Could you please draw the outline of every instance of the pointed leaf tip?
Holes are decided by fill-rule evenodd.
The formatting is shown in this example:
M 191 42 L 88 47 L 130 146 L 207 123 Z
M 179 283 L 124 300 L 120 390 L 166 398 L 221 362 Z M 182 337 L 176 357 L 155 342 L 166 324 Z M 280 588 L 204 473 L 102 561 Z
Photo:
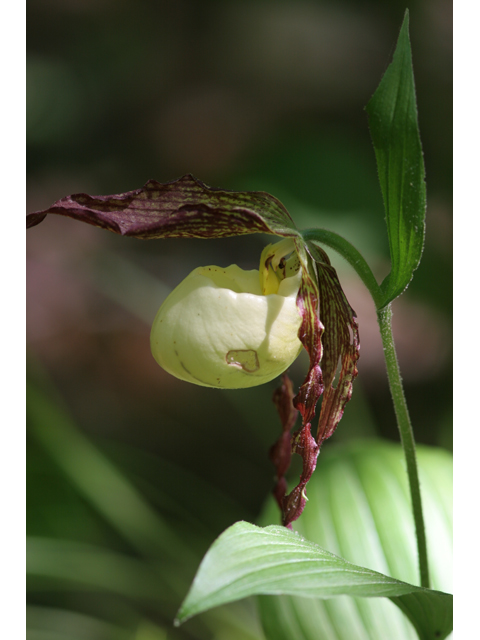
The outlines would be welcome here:
M 391 272 L 382 284 L 384 296 L 383 307 L 405 291 L 419 264 L 423 250 L 425 230 L 426 191 L 424 163 L 419 129 L 409 31 L 409 14 L 406 10 L 393 58 L 373 96 L 366 107 L 370 131 L 375 153 L 380 184 L 384 202 L 391 257 Z
M 275 526 L 260 527 L 244 522 L 238 522 L 226 530 L 213 544 L 202 561 L 190 590 L 181 606 L 176 618 L 179 624 L 193 616 L 220 605 L 254 595 L 278 595 L 285 594 L 310 598 L 329 598 L 341 595 L 357 597 L 386 597 L 391 599 L 411 620 L 423 640 L 433 640 L 446 637 L 452 628 L 452 595 L 415 586 L 351 563 L 325 550 L 313 543 L 283 527 Z

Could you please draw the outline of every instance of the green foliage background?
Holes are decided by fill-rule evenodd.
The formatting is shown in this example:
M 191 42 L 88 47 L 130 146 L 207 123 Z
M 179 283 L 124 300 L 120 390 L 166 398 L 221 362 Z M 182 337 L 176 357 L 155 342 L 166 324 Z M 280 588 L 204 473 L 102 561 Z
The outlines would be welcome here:
M 29 399 L 28 480 L 28 532 L 34 539 L 34 566 L 29 577 L 29 638 L 123 638 L 260 637 L 248 602 L 174 630 L 170 623 L 200 559 L 214 537 L 237 519 L 255 521 L 272 486 L 272 472 L 266 453 L 280 430 L 271 398 L 275 383 L 251 390 L 226 392 L 197 388 L 175 380 L 158 368 L 149 351 L 149 328 L 158 307 L 171 289 L 197 265 L 238 263 L 245 268 L 256 268 L 265 239 L 257 236 L 216 241 L 184 240 L 140 242 L 52 216 L 27 234 L 29 377 L 37 390 Z M 400 2 L 235 2 L 74 0 L 67 2 L 28 1 L 28 47 L 27 66 L 28 210 L 42 209 L 64 195 L 81 191 L 103 194 L 138 188 L 150 177 L 165 182 L 190 171 L 214 187 L 267 190 L 282 200 L 300 228 L 320 226 L 339 232 L 361 250 L 380 280 L 388 273 L 388 244 L 373 150 L 364 109 L 391 57 L 405 8 Z M 451 448 L 451 3 L 420 0 L 408 4 L 420 123 L 427 175 L 427 231 L 424 258 L 407 291 L 394 305 L 394 331 L 413 424 L 418 442 Z M 348 298 L 358 313 L 362 348 L 353 397 L 337 432 L 326 447 L 371 435 L 398 440 L 372 302 L 356 275 L 338 257 L 332 256 Z M 119 521 L 111 516 L 125 499 L 118 485 L 105 485 L 104 467 L 92 467 L 91 445 L 108 467 L 110 463 L 147 506 L 162 533 L 154 549 L 147 544 L 135 510 L 124 509 Z M 47 425 L 64 424 L 60 408 L 74 425 L 59 447 L 49 447 Z M 136 592 L 133 561 L 154 558 L 155 573 Z M 298 385 L 307 367 L 301 357 L 290 372 Z M 116 580 L 118 594 L 100 586 L 106 576 L 125 576 Z M 91 569 L 90 578 L 72 583 L 72 576 Z M 100 549 L 109 554 L 103 566 L 95 554 Z M 59 553 L 78 552 L 76 564 Z M 76 477 L 68 460 L 76 460 L 80 470 Z M 102 506 L 94 500 L 108 486 Z M 50 403 L 55 413 L 42 420 Z

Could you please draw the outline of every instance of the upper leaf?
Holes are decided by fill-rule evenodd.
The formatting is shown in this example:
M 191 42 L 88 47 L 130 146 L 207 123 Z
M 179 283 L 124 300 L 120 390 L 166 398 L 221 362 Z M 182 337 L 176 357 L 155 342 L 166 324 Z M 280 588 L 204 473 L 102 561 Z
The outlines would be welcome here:
M 409 15 L 407 9 L 392 62 L 388 67 L 376 91 L 366 108 L 369 118 L 369 126 L 375 152 L 378 172 L 385 208 L 391 258 L 391 271 L 382 284 L 385 306 L 404 291 L 420 261 L 424 243 L 426 194 L 424 165 L 418 123 L 414 80 L 408 27 Z
M 260 528 L 245 522 L 238 522 L 223 533 L 213 544 L 201 564 L 191 588 L 178 614 L 178 621 L 183 622 L 192 616 L 216 606 L 252 595 L 267 594 L 287 594 L 313 598 L 328 598 L 340 595 L 347 595 L 359 597 L 388 597 L 403 610 L 413 623 L 422 640 L 443 639 L 452 629 L 452 595 L 408 584 L 369 569 L 352 564 L 283 527 L 271 526 Z
M 269 233 L 277 235 L 294 237 L 299 235 L 289 214 L 279 200 L 265 192 L 235 192 L 209 187 L 189 173 L 176 180 L 165 184 L 150 179 L 142 188 L 124 193 L 105 196 L 91 196 L 83 193 L 70 195 L 56 202 L 47 209 L 27 215 L 27 228 L 37 225 L 50 213 L 64 215 L 124 235 L 144 239 L 172 237 L 216 238 L 255 233 Z

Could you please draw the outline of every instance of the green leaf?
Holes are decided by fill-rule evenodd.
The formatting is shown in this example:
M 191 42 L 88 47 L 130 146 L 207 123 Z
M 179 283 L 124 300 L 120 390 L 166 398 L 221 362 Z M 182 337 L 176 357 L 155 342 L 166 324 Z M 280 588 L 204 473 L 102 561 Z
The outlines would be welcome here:
M 366 107 L 376 157 L 379 179 L 384 201 L 391 258 L 391 271 L 382 284 L 385 305 L 397 297 L 406 289 L 420 261 L 424 245 L 426 194 L 424 165 L 418 123 L 414 80 L 408 27 L 409 15 L 407 9 L 392 62 L 387 69 L 375 93 Z
M 367 439 L 340 446 L 326 446 L 320 458 L 316 473 L 309 485 L 309 501 L 296 527 L 301 535 L 353 563 L 394 577 L 406 583 L 417 584 L 418 572 L 416 540 L 403 452 L 399 444 Z M 312 602 L 308 626 L 304 621 L 305 600 L 286 596 L 281 598 L 261 597 L 260 608 L 265 629 L 270 629 L 269 640 L 290 640 L 297 637 L 303 640 L 317 640 L 320 634 L 311 629 L 323 629 L 325 638 L 332 640 L 348 640 L 352 638 L 370 640 L 415 640 L 418 636 L 408 619 L 387 598 L 337 598 Z M 417 446 L 417 454 L 424 511 L 432 587 L 438 591 L 452 592 L 452 456 L 442 449 Z M 260 524 L 278 523 L 277 507 L 271 499 Z M 283 632 L 284 627 L 292 633 Z
M 414 525 L 410 507 L 408 484 L 401 445 L 368 439 L 346 445 L 326 446 L 320 457 L 316 472 L 309 483 L 309 499 L 302 516 L 294 525 L 300 535 L 321 549 L 327 549 L 335 554 L 341 562 L 349 562 L 387 576 L 392 576 L 403 583 L 416 584 L 418 573 Z M 330 640 L 415 640 L 417 633 L 407 618 L 387 598 L 339 597 L 328 599 L 305 598 L 296 596 L 262 596 L 259 601 L 263 627 L 268 640 L 316 640 L 320 637 Z M 432 583 L 436 591 L 451 591 L 452 528 L 452 456 L 444 450 L 419 446 L 417 452 L 425 513 Z M 434 638 L 431 613 L 411 612 L 410 617 L 422 638 Z M 440 637 L 444 637 L 451 625 L 451 596 L 447 597 L 445 607 L 434 611 L 440 618 Z M 260 521 L 265 525 L 280 522 L 278 507 L 272 497 Z M 412 605 L 404 595 L 395 605 L 408 607 Z M 280 576 L 281 590 L 285 583 Z M 441 614 L 447 615 L 442 624 Z
M 215 541 L 202 562 L 193 584 L 178 614 L 180 623 L 192 616 L 216 606 L 252 595 L 267 594 L 287 594 L 312 598 L 328 598 L 341 595 L 364 597 L 388 597 L 406 613 L 419 632 L 420 638 L 443 638 L 450 632 L 452 595 L 426 589 L 402 582 L 374 571 L 350 563 L 283 527 L 273 525 L 263 528 L 244 522 L 239 522 L 228 529 Z

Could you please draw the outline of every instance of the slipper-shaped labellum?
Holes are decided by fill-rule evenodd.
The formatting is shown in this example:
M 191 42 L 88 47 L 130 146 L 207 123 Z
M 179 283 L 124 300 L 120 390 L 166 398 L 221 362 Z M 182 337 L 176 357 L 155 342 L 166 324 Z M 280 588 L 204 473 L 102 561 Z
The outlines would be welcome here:
M 182 380 L 209 387 L 228 388 L 244 388 L 263 384 L 282 374 L 297 357 L 302 349 L 298 334 L 302 319 L 296 303 L 303 273 L 295 255 L 288 264 L 286 278 L 280 264 L 274 270 L 271 258 L 278 258 L 279 252 L 294 251 L 293 241 L 287 240 L 266 248 L 262 255 L 260 270 L 244 271 L 235 264 L 225 268 L 214 266 L 200 267 L 191 272 L 166 299 L 157 313 L 151 332 L 151 350 L 158 364 L 168 372 Z

